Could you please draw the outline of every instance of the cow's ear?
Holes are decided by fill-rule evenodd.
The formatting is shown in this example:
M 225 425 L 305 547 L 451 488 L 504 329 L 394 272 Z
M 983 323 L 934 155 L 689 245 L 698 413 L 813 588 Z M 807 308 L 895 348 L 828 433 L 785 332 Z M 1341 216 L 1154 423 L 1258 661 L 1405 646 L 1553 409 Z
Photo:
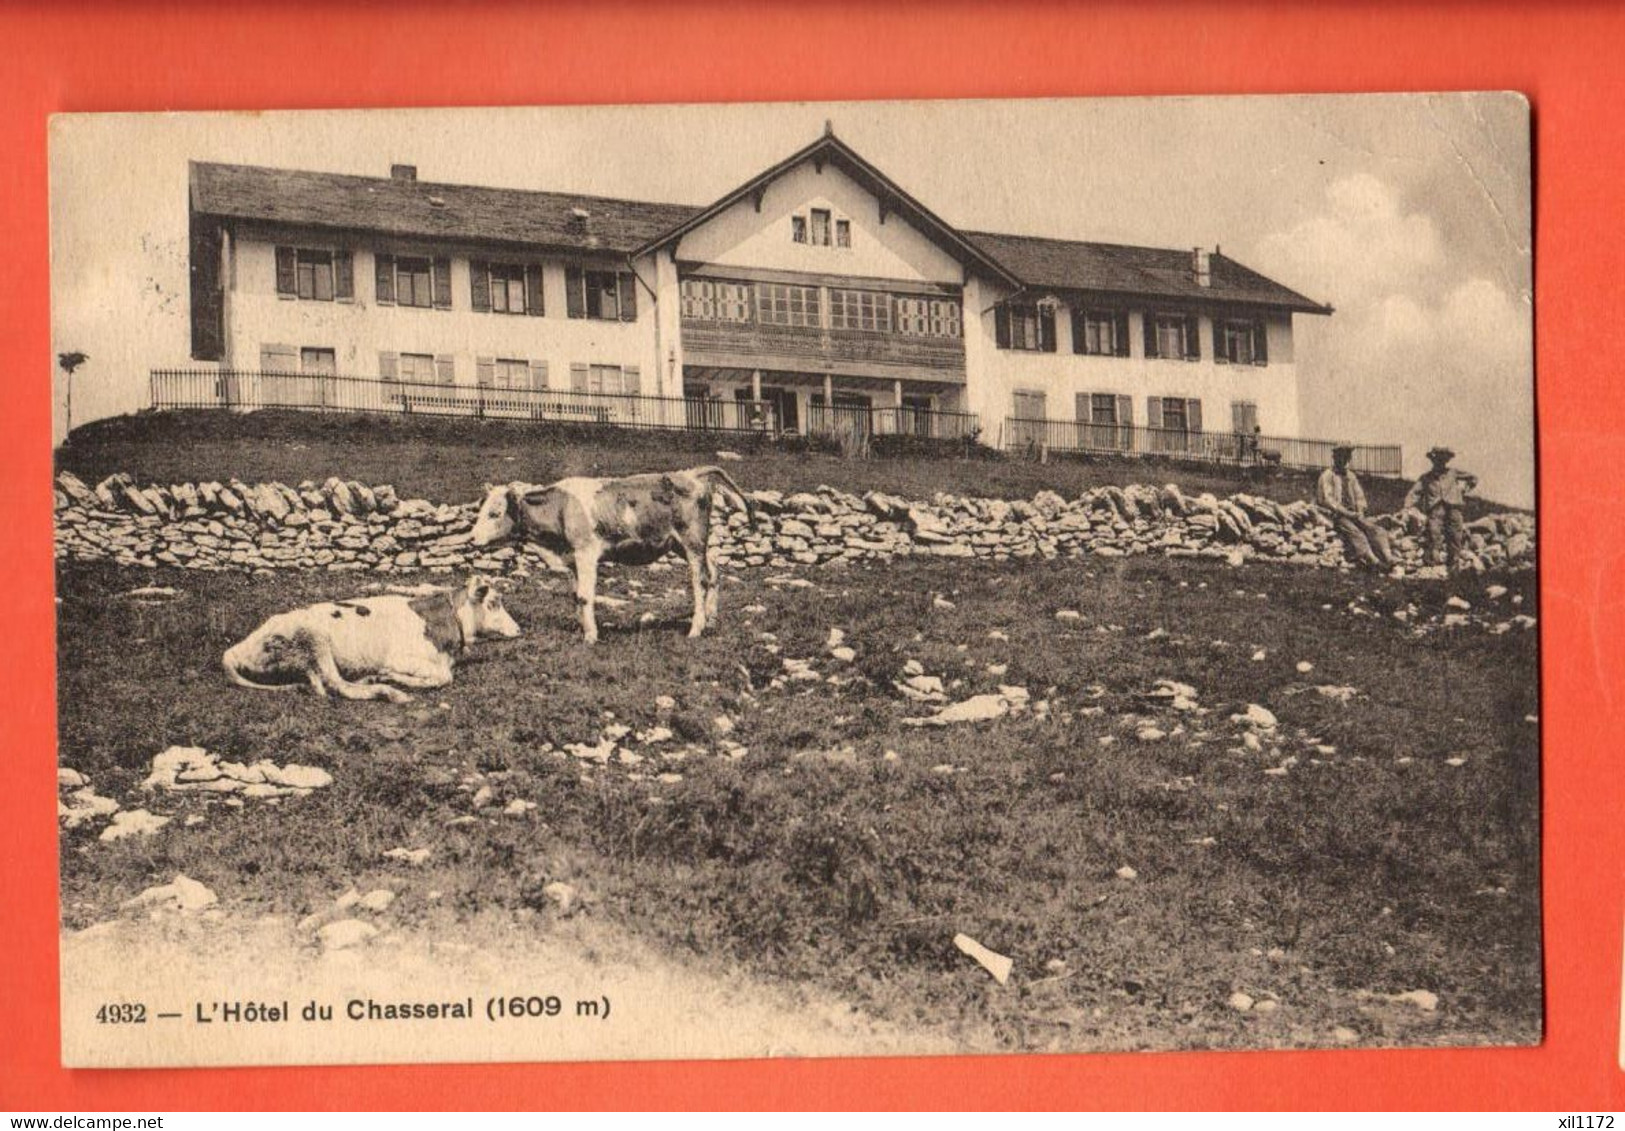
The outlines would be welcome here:
M 471 603 L 481 603 L 490 589 L 490 584 L 481 576 L 476 574 L 469 577 L 466 587 L 468 598 Z

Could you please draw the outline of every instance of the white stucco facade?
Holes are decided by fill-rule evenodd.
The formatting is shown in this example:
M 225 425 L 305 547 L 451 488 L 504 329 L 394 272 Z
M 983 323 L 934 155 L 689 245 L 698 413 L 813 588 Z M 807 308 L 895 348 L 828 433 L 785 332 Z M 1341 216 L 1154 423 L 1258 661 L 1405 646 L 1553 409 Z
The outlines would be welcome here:
M 830 136 L 705 210 L 609 201 L 567 210 L 548 194 L 513 194 L 512 209 L 552 207 L 554 225 L 528 228 L 577 246 L 524 242 L 504 228 L 501 212 L 477 238 L 406 237 L 322 216 L 300 223 L 269 202 L 247 215 L 202 212 L 207 235 L 201 255 L 217 258 L 218 340 L 195 354 L 230 372 L 303 372 L 365 379 L 425 381 L 456 391 L 497 387 L 531 394 L 602 393 L 722 402 L 723 410 L 666 407 L 665 423 L 736 421 L 765 401 L 768 426 L 801 432 L 827 426 L 838 409 L 971 414 L 986 443 L 1008 442 L 1006 419 L 1038 416 L 1061 425 L 1081 423 L 1156 426 L 1166 403 L 1179 427 L 1211 433 L 1301 434 L 1293 314 L 1328 311 L 1236 265 L 1226 287 L 1208 291 L 1208 255 L 1051 241 L 1028 264 L 1044 274 L 1032 283 L 985 248 L 1031 247 L 1034 238 L 983 236 L 981 244 L 951 228 Z M 428 306 L 387 295 L 377 283 L 380 257 L 438 260 L 448 283 Z M 353 286 L 303 295 L 289 285 L 287 257 L 300 251 L 348 256 Z M 476 298 L 476 266 L 497 263 L 519 269 L 527 287 L 523 313 L 498 312 Z M 615 274 L 631 288 L 636 317 L 609 316 L 581 304 L 581 271 Z M 1074 348 L 1074 309 L 1116 316 L 1115 345 L 1103 355 Z M 613 225 L 621 205 L 690 217 L 641 241 Z M 1148 357 L 1148 317 L 1187 319 L 1181 357 Z M 1252 326 L 1248 358 L 1229 364 L 1215 357 L 1219 325 Z M 298 178 L 315 214 L 353 187 L 310 174 L 266 174 Z M 1126 251 L 1155 258 L 1155 269 L 1110 279 L 1090 265 Z M 1043 309 L 1044 334 L 1009 337 L 1002 308 Z M 412 206 L 418 185 L 381 179 L 363 182 Z M 242 407 L 296 402 L 258 394 L 240 397 Z M 228 169 L 238 190 L 259 173 L 237 167 Z M 455 219 L 459 202 L 424 196 Z M 1144 280 L 1144 293 L 1121 285 L 1120 278 Z M 389 224 L 386 211 L 368 213 L 368 223 Z

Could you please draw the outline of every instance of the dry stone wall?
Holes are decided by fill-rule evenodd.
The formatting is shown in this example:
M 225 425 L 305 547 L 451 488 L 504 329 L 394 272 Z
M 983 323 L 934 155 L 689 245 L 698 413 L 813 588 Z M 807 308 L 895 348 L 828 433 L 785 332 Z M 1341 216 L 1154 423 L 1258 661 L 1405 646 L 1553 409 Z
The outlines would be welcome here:
M 753 492 L 756 523 L 735 511 L 714 526 L 713 543 L 720 565 L 787 568 L 918 555 L 1000 561 L 1035 557 L 1152 555 L 1221 558 L 1236 564 L 1255 559 L 1334 568 L 1346 559 L 1328 517 L 1305 500 L 1283 503 L 1249 494 L 1191 496 L 1172 485 L 1096 486 L 1071 501 L 1046 490 L 1027 502 L 936 494 L 929 500 L 909 500 L 877 492 L 856 496 L 825 486 L 801 493 Z M 534 546 L 473 547 L 469 535 L 478 503 L 450 504 L 400 498 L 392 487 L 330 478 L 323 484 L 219 482 L 138 486 L 128 475 L 116 474 L 92 487 L 65 471 L 56 482 L 56 554 L 59 559 L 112 561 L 125 566 L 212 570 L 447 571 L 466 568 L 513 575 L 556 564 Z M 1500 512 L 1468 524 L 1469 565 L 1482 569 L 1533 567 L 1536 525 L 1528 514 Z M 1422 565 L 1422 519 L 1415 513 L 1378 518 L 1392 533 L 1396 554 L 1412 570 Z

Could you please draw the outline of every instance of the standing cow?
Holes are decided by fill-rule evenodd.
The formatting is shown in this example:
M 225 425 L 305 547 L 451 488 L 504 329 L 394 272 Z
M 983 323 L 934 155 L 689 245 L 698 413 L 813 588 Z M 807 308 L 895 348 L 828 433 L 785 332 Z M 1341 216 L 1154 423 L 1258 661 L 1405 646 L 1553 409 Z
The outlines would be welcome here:
M 568 559 L 574 574 L 578 614 L 586 643 L 596 642 L 598 635 L 594 609 L 598 563 L 648 564 L 675 550 L 689 561 L 693 592 L 693 612 L 688 636 L 698 637 L 717 610 L 717 572 L 708 544 L 713 494 L 720 495 L 754 519 L 751 503 L 722 468 L 710 466 L 680 471 L 635 475 L 617 479 L 568 478 L 540 488 L 516 483 L 489 489 L 471 533 L 477 547 L 517 535 Z

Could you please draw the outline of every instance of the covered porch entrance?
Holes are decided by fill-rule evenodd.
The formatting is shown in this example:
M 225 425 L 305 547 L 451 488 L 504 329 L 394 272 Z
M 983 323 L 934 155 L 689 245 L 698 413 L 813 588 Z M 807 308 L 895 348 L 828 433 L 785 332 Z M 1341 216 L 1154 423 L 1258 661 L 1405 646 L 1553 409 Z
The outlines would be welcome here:
M 938 381 L 686 366 L 683 393 L 695 407 L 690 412 L 721 416 L 737 412 L 761 430 L 782 434 L 819 435 L 870 435 L 903 434 L 949 439 L 965 438 L 977 424 L 976 417 L 962 411 L 962 385 Z

